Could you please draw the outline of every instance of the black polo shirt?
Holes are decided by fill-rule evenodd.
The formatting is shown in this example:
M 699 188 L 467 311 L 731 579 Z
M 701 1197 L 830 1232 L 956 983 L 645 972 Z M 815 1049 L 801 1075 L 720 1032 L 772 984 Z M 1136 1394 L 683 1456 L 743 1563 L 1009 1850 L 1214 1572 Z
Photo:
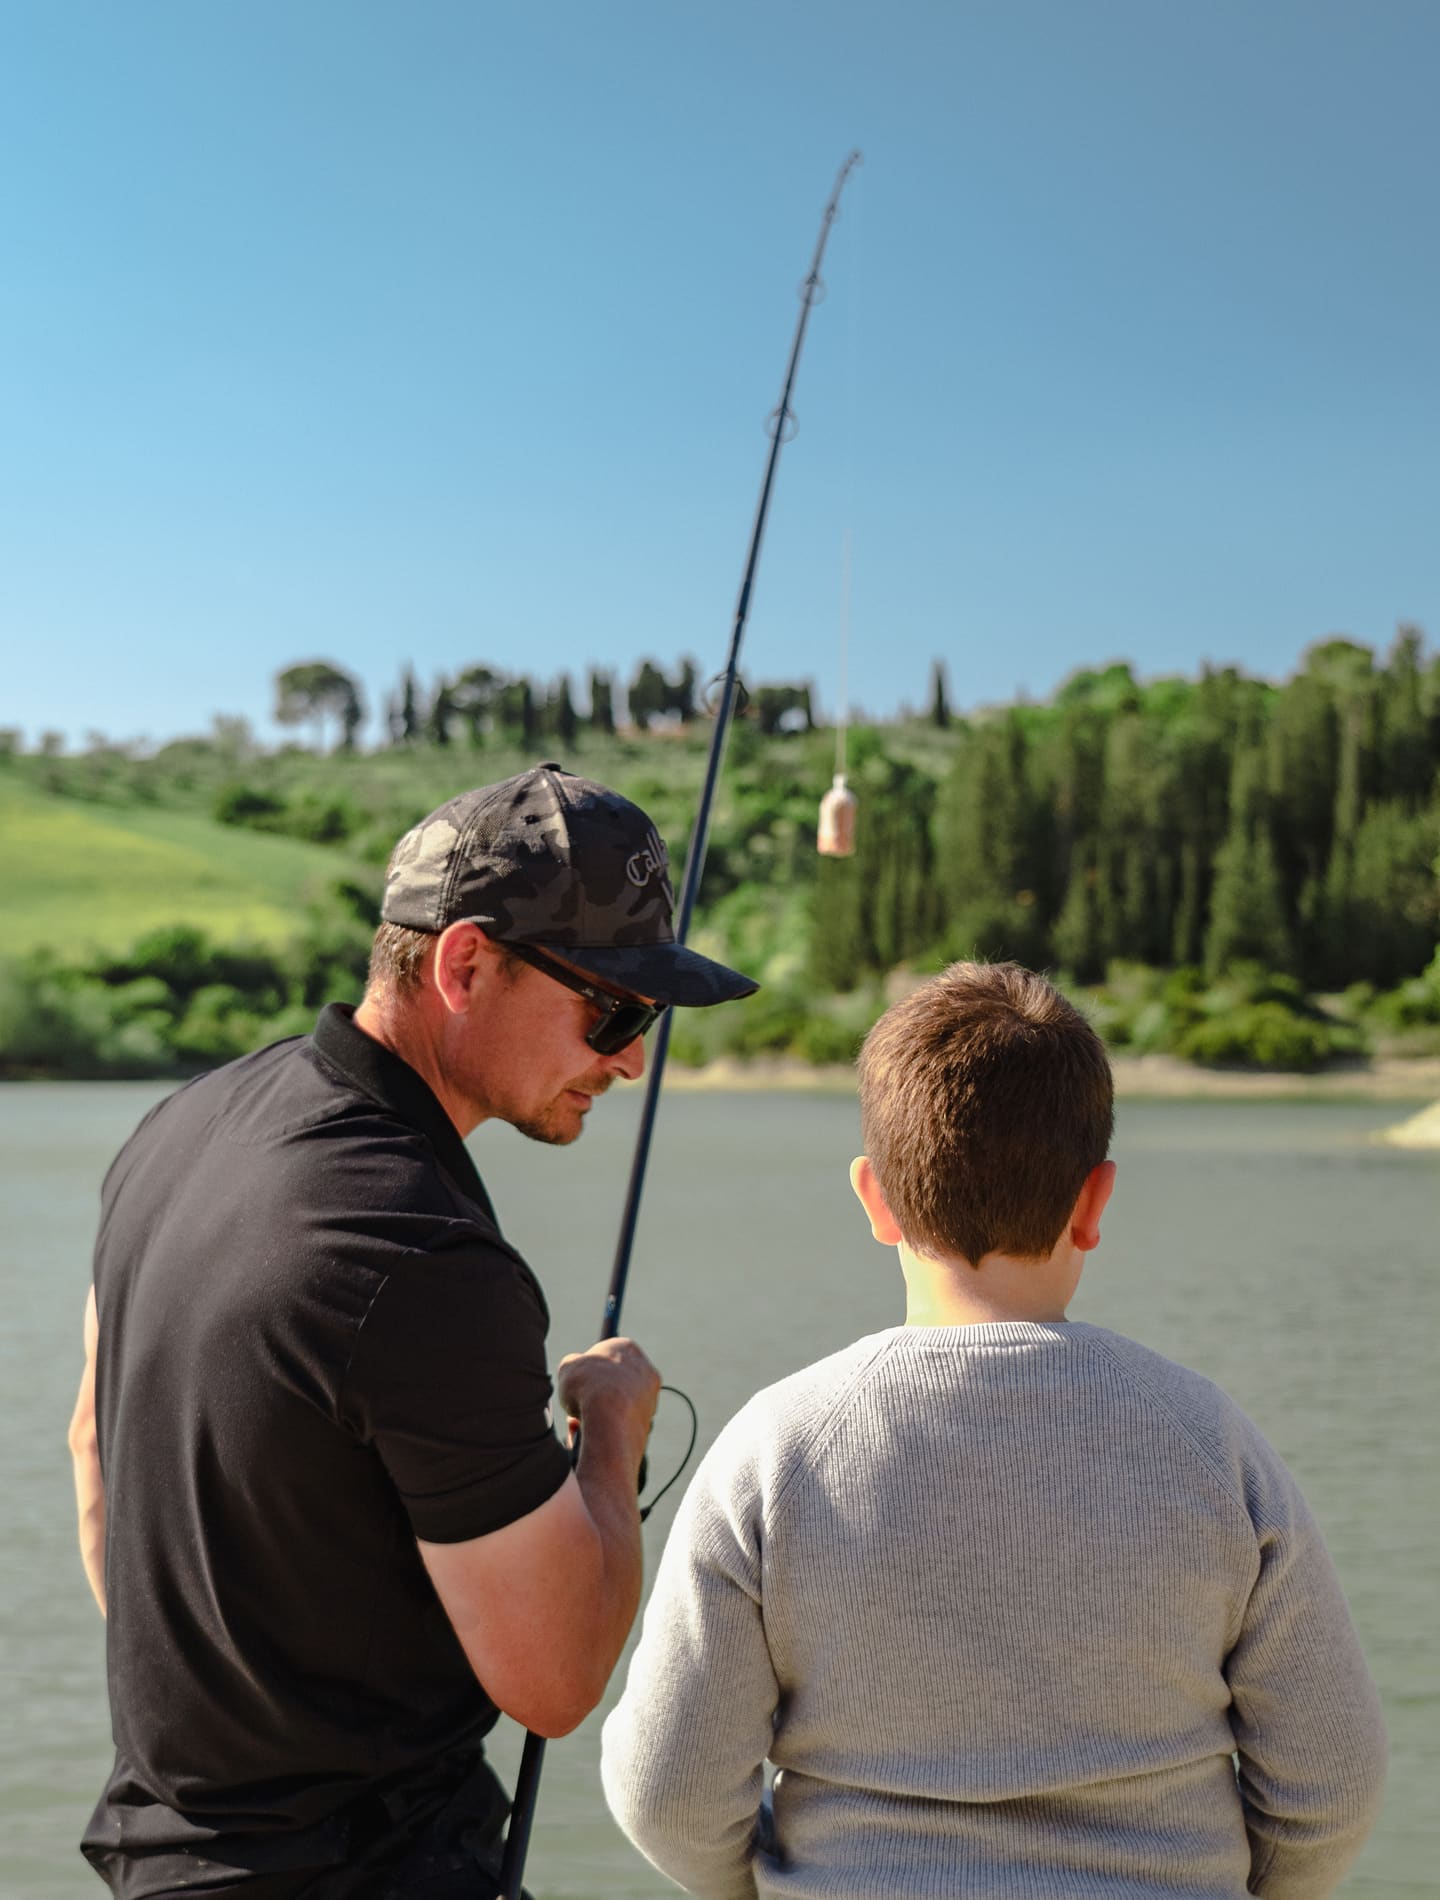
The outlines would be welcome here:
M 331 1005 L 310 1037 L 280 1043 L 191 1083 L 150 1112 L 105 1179 L 95 1273 L 99 1325 L 97 1417 L 107 1511 L 108 1674 L 117 1760 L 82 1847 L 124 1900 L 176 1891 L 286 1893 L 289 1874 L 344 1863 L 357 1816 L 477 1747 L 497 1713 L 477 1684 L 425 1572 L 414 1540 L 459 1541 L 493 1531 L 537 1508 L 563 1484 L 570 1462 L 550 1426 L 545 1301 L 529 1267 L 501 1236 L 484 1186 L 458 1133 L 421 1077 Z

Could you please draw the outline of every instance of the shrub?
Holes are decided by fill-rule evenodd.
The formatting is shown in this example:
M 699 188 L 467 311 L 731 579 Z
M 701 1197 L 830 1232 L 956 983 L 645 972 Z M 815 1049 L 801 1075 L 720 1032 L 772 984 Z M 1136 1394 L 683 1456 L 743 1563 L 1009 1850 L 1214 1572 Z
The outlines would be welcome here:
M 167 1041 L 172 1052 L 183 1064 L 203 1067 L 218 1066 L 267 1042 L 264 1019 L 247 1006 L 246 996 L 232 985 L 217 982 L 196 990 L 180 1020 L 172 1025 Z
M 678 1027 L 672 1031 L 668 1047 L 669 1059 L 678 1066 L 691 1069 L 703 1068 L 711 1057 L 704 1041 L 691 1027 Z
M 1337 1052 L 1334 1031 L 1325 1023 L 1294 1013 L 1276 1000 L 1245 1004 L 1226 1013 L 1210 1016 L 1181 1035 L 1175 1053 L 1205 1066 L 1250 1066 L 1273 1069 L 1311 1071 Z
M 795 1035 L 793 1043 L 794 1053 L 804 1061 L 818 1065 L 852 1064 L 856 1059 L 862 1035 L 853 1028 L 826 1015 L 813 1014 L 806 1018 Z
M 233 783 L 222 787 L 216 795 L 212 808 L 214 819 L 223 824 L 248 827 L 265 831 L 280 830 L 280 820 L 285 810 L 284 801 L 271 793 L 244 783 Z
M 780 990 L 763 990 L 734 1009 L 731 1020 L 725 1026 L 725 1047 L 738 1056 L 770 1055 L 788 1052 L 796 1041 L 806 1021 L 805 1006 L 799 999 Z
M 1366 999 L 1368 1014 L 1386 1029 L 1398 1030 L 1440 1024 L 1440 950 L 1422 974 L 1401 983 L 1393 989 Z

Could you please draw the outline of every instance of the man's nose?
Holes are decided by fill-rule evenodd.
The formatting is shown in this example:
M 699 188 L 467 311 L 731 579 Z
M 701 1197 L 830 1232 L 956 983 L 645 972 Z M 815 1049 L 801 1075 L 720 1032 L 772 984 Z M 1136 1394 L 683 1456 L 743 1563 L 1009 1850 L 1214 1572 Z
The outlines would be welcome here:
M 645 1071 L 645 1047 L 643 1037 L 637 1036 L 610 1059 L 612 1070 L 628 1080 L 637 1080 Z

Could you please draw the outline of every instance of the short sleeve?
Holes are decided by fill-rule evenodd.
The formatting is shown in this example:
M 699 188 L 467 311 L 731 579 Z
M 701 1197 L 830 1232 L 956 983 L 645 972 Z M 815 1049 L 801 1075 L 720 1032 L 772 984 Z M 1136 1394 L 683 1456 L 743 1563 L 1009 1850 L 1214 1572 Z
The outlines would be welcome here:
M 538 1288 L 519 1258 L 476 1237 L 466 1244 L 404 1255 L 391 1269 L 365 1317 L 344 1386 L 343 1411 L 352 1428 L 379 1452 L 418 1537 L 436 1543 L 461 1542 L 502 1528 L 535 1510 L 561 1487 L 570 1469 L 569 1458 L 553 1432 L 545 1344 L 548 1317 Z

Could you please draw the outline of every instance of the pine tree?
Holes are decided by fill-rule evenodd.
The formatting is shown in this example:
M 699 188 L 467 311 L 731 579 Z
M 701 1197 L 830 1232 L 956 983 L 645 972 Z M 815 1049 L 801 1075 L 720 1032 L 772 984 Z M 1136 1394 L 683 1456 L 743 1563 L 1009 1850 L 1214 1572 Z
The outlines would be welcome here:
M 316 750 L 323 751 L 325 720 L 334 717 L 339 728 L 338 745 L 349 750 L 364 713 L 357 682 L 347 673 L 329 661 L 312 661 L 289 666 L 276 676 L 275 718 L 279 724 L 292 725 L 314 721 Z
M 864 915 L 868 889 L 857 857 L 843 859 L 826 857 L 818 860 L 811 907 L 808 965 L 810 980 L 821 991 L 852 992 L 866 971 L 867 955 Z M 864 813 L 857 814 L 857 843 L 864 837 Z
M 1106 966 L 1107 934 L 1100 896 L 1101 874 L 1097 864 L 1075 862 L 1062 909 L 1052 932 L 1053 953 L 1061 965 L 1079 982 L 1094 983 L 1103 979 Z
M 627 691 L 630 722 L 642 731 L 648 730 L 651 720 L 666 713 L 670 703 L 670 690 L 664 675 L 649 658 L 642 661 Z
M 1302 889 L 1323 876 L 1333 841 L 1340 732 L 1332 690 L 1322 677 L 1303 672 L 1283 688 L 1275 701 L 1265 737 L 1267 790 L 1272 815 L 1272 829 L 1287 905 L 1298 914 Z
M 1236 829 L 1221 847 L 1215 862 L 1209 921 L 1205 936 L 1204 961 L 1207 972 L 1216 976 L 1238 961 L 1254 961 L 1271 970 L 1290 971 L 1294 955 L 1283 909 L 1280 880 L 1271 839 L 1263 830 Z
M 1023 961 L 1044 961 L 1051 889 L 1052 821 L 1032 782 L 1030 745 L 1023 719 L 1014 712 L 965 734 L 953 764 L 935 799 L 935 905 L 947 945 L 957 954 L 1013 957 Z
M 1440 752 L 1432 751 L 1421 691 L 1422 639 L 1417 629 L 1401 626 L 1379 681 L 1379 715 L 1380 796 L 1399 800 L 1411 811 L 1425 803 L 1434 785 Z
M 483 664 L 473 664 L 463 669 L 455 678 L 450 689 L 455 710 L 466 725 L 470 745 L 478 750 L 483 744 L 484 733 L 489 722 L 496 715 L 506 682 L 503 674 Z
M 1206 880 L 1202 877 L 1201 855 L 1198 845 L 1192 840 L 1180 845 L 1179 894 L 1175 910 L 1169 960 L 1177 967 L 1199 965 L 1203 955 L 1203 930 L 1206 908 Z
M 1214 874 L 1204 952 L 1205 969 L 1214 976 L 1239 961 L 1255 961 L 1272 970 L 1287 971 L 1293 968 L 1294 954 L 1279 872 L 1269 828 L 1263 757 L 1257 724 L 1247 719 L 1248 728 L 1236 753 L 1231 784 L 1229 832 L 1214 861 Z

